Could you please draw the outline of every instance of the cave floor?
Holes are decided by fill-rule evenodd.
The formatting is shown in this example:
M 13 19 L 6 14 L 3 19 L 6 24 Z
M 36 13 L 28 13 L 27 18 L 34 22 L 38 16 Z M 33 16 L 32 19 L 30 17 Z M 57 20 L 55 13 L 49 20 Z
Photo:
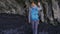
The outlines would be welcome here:
M 25 22 L 25 20 L 24 16 L 16 15 L 10 15 L 8 16 L 4 14 L 5 15 L 0 14 L 0 34 L 32 34 L 31 24 Z M 38 26 L 38 34 L 60 34 L 60 23 L 58 26 L 54 26 L 49 24 L 44 23 L 40 23 Z

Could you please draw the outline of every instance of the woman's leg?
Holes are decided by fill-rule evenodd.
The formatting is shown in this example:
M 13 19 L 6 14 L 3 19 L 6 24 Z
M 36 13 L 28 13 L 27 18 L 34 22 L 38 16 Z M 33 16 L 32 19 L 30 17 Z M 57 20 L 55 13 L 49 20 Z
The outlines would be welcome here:
M 32 26 L 33 34 L 37 34 L 38 26 L 38 21 L 32 21 Z
M 35 34 L 38 34 L 38 21 L 36 21 L 35 24 L 34 29 L 35 27 Z
M 32 21 L 32 30 L 33 34 L 36 34 L 34 32 L 35 30 L 34 25 L 34 21 Z

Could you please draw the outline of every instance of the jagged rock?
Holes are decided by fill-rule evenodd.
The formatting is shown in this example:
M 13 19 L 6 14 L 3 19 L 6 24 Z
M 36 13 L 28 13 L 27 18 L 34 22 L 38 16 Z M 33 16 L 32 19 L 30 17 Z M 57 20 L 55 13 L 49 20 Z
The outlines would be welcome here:
M 52 6 L 54 14 L 54 18 L 58 20 L 60 23 L 60 10 L 59 6 L 58 1 L 52 0 Z
M 59 6 L 60 2 L 59 0 L 42 0 L 42 4 L 44 4 L 44 8 L 43 6 L 44 10 L 44 16 L 45 20 L 49 21 L 48 20 L 49 18 L 50 22 L 53 21 L 55 23 L 54 19 L 55 20 L 56 18 L 59 23 L 60 21 L 60 7 L 59 9 L 60 5 Z M 48 19 L 47 20 L 47 18 L 48 18 Z
M 12 14 L 20 14 L 20 15 L 24 15 L 25 10 L 24 10 L 24 6 L 26 4 L 28 7 L 30 6 L 30 3 L 32 0 L 0 0 L 0 13 L 10 13 L 11 14 L 12 13 Z M 44 10 L 43 11 L 44 12 L 44 18 L 46 21 L 49 21 L 47 20 L 47 17 L 50 21 L 54 21 L 54 19 L 57 19 L 57 21 L 59 21 L 60 22 L 60 8 L 59 8 L 60 7 L 60 0 L 41 0 L 42 4 L 44 4 L 44 7 L 43 7 L 43 5 L 42 6 Z M 35 0 L 36 1 L 36 0 Z M 44 8 L 45 7 L 45 8 Z
M 24 10 L 23 7 L 24 6 L 22 2 L 20 0 L 21 3 L 18 2 L 18 0 L 0 0 L 0 13 L 10 13 L 23 15 Z

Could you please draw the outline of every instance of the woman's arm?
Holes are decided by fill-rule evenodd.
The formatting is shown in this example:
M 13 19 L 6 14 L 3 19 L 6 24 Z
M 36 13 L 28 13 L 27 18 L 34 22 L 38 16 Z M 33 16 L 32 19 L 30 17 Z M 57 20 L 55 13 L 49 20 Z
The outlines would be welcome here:
M 28 15 L 29 13 L 28 18 L 30 24 L 31 21 L 30 14 L 30 10 L 31 10 L 29 7 L 29 11 Z

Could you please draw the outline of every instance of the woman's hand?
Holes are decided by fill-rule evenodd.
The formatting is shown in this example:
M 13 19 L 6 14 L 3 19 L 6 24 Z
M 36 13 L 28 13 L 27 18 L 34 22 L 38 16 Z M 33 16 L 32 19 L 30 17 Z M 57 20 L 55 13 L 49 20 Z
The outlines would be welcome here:
M 40 2 L 38 2 L 38 6 L 40 7 Z

